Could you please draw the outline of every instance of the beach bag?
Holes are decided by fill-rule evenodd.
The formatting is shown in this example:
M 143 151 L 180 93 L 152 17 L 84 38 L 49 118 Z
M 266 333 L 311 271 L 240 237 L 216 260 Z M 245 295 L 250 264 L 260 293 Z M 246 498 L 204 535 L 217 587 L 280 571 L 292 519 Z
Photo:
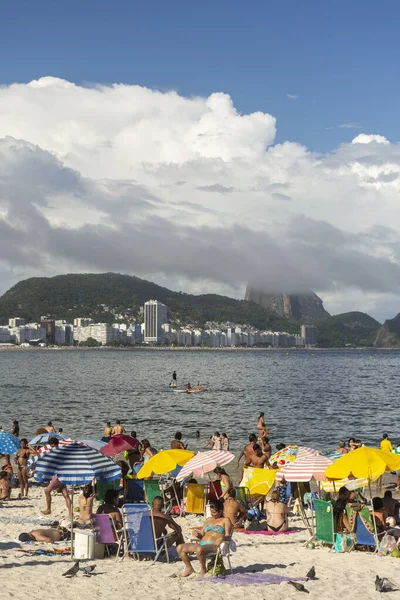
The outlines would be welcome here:
M 210 573 L 214 576 L 225 576 L 226 574 L 226 569 L 224 565 L 222 556 L 219 553 L 216 561 L 215 563 L 215 558 L 214 558 L 209 561 L 207 569 L 209 573 Z
M 397 545 L 396 540 L 393 536 L 389 534 L 385 534 L 380 543 L 379 548 L 379 553 L 384 555 L 389 554 L 393 551 L 397 549 Z
M 354 549 L 355 543 L 355 534 L 345 533 L 337 533 L 336 535 L 335 548 L 334 546 L 335 551 L 340 553 L 349 552 Z

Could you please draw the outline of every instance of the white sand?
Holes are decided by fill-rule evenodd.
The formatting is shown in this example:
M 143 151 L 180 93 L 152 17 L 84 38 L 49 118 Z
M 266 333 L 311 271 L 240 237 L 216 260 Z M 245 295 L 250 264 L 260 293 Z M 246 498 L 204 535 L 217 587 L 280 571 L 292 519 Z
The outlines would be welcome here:
M 92 599 L 150 598 L 176 600 L 190 598 L 209 600 L 224 598 L 237 600 L 244 596 L 256 600 L 270 597 L 278 600 L 296 597 L 301 593 L 288 584 L 238 587 L 232 585 L 207 582 L 199 582 L 194 579 L 180 580 L 169 576 L 182 570 L 182 562 L 152 564 L 151 562 L 128 560 L 116 563 L 114 558 L 89 562 L 96 562 L 96 576 L 88 578 L 81 575 L 66 581 L 61 575 L 72 565 L 68 557 L 27 556 L 17 551 L 20 546 L 14 543 L 21 531 L 30 531 L 38 526 L 12 523 L 0 523 L 0 598 L 32 599 L 59 598 L 63 600 Z M 310 566 L 315 565 L 318 579 L 305 584 L 312 597 L 336 600 L 343 598 L 365 599 L 378 597 L 374 585 L 375 574 L 387 577 L 400 586 L 400 560 L 389 557 L 380 557 L 360 552 L 352 552 L 348 554 L 336 554 L 327 548 L 306 549 L 301 546 L 308 537 L 308 532 L 303 529 L 298 533 L 273 537 L 258 535 L 234 534 L 238 549 L 231 559 L 235 572 L 257 572 L 272 573 L 289 577 L 304 577 Z M 0 506 L 0 516 L 41 518 L 40 509 L 44 507 L 43 489 L 32 488 L 30 500 L 12 500 Z M 53 501 L 53 519 L 66 518 L 66 506 L 61 496 L 55 495 Z M 190 516 L 179 521 L 185 530 L 201 522 L 201 518 Z M 25 548 L 52 548 L 52 545 L 35 544 Z M 291 519 L 291 526 L 301 527 L 302 523 L 297 519 Z M 400 598 L 400 592 L 395 592 L 389 597 Z M 194 560 L 193 567 L 198 570 L 198 563 Z

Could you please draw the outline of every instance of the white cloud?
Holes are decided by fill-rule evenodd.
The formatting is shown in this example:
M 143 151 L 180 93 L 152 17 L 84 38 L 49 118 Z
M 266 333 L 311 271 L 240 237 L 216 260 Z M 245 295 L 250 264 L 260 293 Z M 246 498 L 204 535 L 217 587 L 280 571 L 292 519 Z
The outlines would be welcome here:
M 249 279 L 270 287 L 301 290 L 310 287 L 322 295 L 335 312 L 357 308 L 380 315 L 398 312 L 397 297 L 400 290 L 400 212 L 397 201 L 400 188 L 400 147 L 380 135 L 361 134 L 327 155 L 315 154 L 296 142 L 274 143 L 276 127 L 274 116 L 259 112 L 241 116 L 227 94 L 216 93 L 206 98 L 185 98 L 172 91 L 163 93 L 138 86 L 116 85 L 87 88 L 51 77 L 28 83 L 0 88 L 0 266 L 3 290 L 21 276 L 73 271 L 122 271 L 152 278 L 178 289 L 215 292 L 231 290 L 235 296 Z
M 289 92 L 287 95 L 288 98 L 293 100 L 297 100 L 299 96 L 295 94 L 290 94 Z
M 349 122 L 351 123 L 345 123 L 341 124 L 338 126 L 339 128 L 348 129 L 361 129 L 361 125 L 357 123 L 353 123 Z

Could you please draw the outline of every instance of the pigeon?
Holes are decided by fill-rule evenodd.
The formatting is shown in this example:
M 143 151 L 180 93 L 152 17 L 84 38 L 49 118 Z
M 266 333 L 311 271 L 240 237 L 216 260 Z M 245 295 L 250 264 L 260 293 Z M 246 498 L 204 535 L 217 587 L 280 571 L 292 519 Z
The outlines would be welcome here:
M 288 581 L 287 583 L 293 585 L 297 590 L 302 592 L 309 593 L 309 592 L 305 587 L 303 584 L 296 582 L 292 581 Z
M 306 575 L 306 581 L 315 579 L 316 575 L 315 567 L 313 565 Z
M 96 567 L 96 565 L 90 565 L 83 567 L 82 571 L 83 571 L 85 576 L 91 576 L 91 575 Z
M 79 559 L 68 571 L 62 574 L 65 577 L 71 578 L 77 575 L 77 574 L 79 570 Z
M 388 592 L 395 591 L 397 587 L 386 578 L 381 578 L 377 575 L 376 574 L 375 585 L 375 589 L 380 592 Z

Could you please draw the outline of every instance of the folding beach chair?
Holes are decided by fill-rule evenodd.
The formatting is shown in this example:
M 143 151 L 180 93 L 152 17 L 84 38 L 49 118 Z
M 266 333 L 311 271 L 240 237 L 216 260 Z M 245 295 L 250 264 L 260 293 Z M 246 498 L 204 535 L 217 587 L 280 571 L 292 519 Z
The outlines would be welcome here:
M 132 503 L 145 502 L 144 489 L 144 484 L 143 480 L 129 479 L 131 480 L 127 480 L 127 495 L 126 502 L 130 504 Z
M 159 481 L 157 480 L 144 480 L 144 491 L 145 497 L 147 504 L 151 507 L 153 500 L 158 496 L 163 497 L 163 493 L 160 488 Z
M 122 509 L 124 527 L 123 542 L 124 545 L 123 558 L 128 554 L 132 554 L 135 558 L 139 559 L 141 555 L 155 555 L 154 561 L 155 563 L 164 551 L 168 562 L 169 558 L 167 542 L 172 534 L 155 538 L 154 522 L 147 504 L 125 504 Z
M 206 486 L 202 484 L 188 484 L 185 489 L 184 502 L 184 509 L 185 513 L 201 514 L 205 514 L 206 490 Z
M 250 491 L 249 488 L 241 486 L 236 486 L 234 488 L 236 492 L 236 499 L 241 502 L 246 507 L 244 508 L 249 508 Z
M 120 486 L 120 481 L 121 480 L 117 479 L 109 482 L 97 482 L 96 480 L 95 487 L 95 493 L 98 501 L 103 502 L 104 502 L 105 494 L 109 489 L 118 490 L 119 490 Z
M 106 514 L 94 514 L 92 517 L 93 526 L 94 526 L 96 542 L 105 545 L 105 549 L 108 556 L 110 556 L 109 546 L 119 545 L 120 538 L 122 534 L 122 530 L 117 531 L 114 523 L 110 515 Z
M 211 574 L 214 576 L 217 564 L 219 558 L 223 559 L 226 558 L 228 562 L 230 573 L 233 574 L 233 571 L 230 559 L 232 554 L 232 552 L 236 551 L 236 545 L 232 538 L 233 531 L 230 535 L 226 536 L 217 549 L 215 553 L 211 553 L 207 555 L 207 558 L 214 558 L 214 563 L 213 568 Z M 198 538 L 191 537 L 190 540 L 191 543 L 197 543 L 199 542 Z
M 208 484 L 207 492 L 207 496 L 206 503 L 208 503 L 217 500 L 222 497 L 222 493 L 221 482 L 217 480 L 213 481 Z
M 332 502 L 329 502 L 315 498 L 313 501 L 315 508 L 315 521 L 316 523 L 315 532 L 309 540 L 303 545 L 306 545 L 315 539 L 332 546 L 335 544 L 334 517 Z

